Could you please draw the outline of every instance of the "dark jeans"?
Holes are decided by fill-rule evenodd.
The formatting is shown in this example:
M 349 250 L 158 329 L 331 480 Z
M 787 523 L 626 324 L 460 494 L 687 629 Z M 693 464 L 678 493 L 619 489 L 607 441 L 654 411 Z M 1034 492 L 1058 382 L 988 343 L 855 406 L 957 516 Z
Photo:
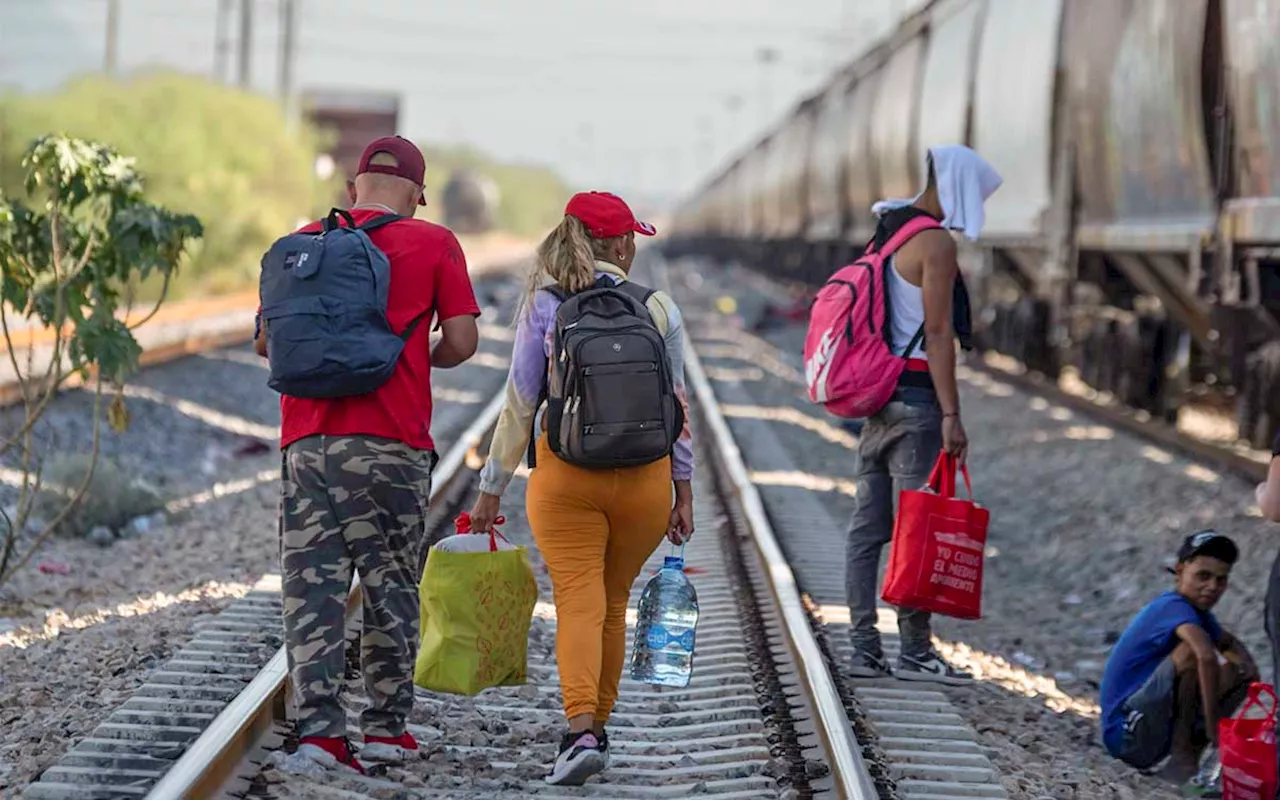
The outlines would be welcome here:
M 1273 662 L 1273 670 L 1272 683 L 1280 681 L 1280 554 L 1278 552 L 1271 569 L 1265 603 L 1264 619 L 1265 629 L 1268 636 Z
M 877 588 L 882 547 L 891 541 L 898 495 L 904 489 L 916 489 L 924 485 L 941 449 L 941 411 L 932 390 L 900 388 L 891 401 L 878 413 L 864 422 L 859 443 L 856 476 L 856 505 L 851 519 L 847 549 L 847 596 L 852 622 L 852 642 L 857 649 L 880 656 L 882 652 L 880 636 L 876 628 Z M 931 651 L 930 612 L 900 607 L 898 615 L 902 654 L 911 657 L 922 657 Z

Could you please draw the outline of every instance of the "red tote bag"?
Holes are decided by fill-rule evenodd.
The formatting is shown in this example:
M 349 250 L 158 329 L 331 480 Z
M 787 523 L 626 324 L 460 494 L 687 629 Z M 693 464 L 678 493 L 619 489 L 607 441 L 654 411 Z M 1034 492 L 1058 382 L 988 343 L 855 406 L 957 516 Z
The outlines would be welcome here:
M 980 619 L 984 556 L 990 511 L 974 503 L 967 467 L 961 467 L 969 499 L 955 498 L 955 460 L 943 451 L 936 462 L 925 488 L 918 490 L 902 490 L 900 497 L 882 595 L 884 601 L 895 606 L 919 609 L 961 619 Z
M 1221 774 L 1222 800 L 1271 800 L 1275 797 L 1280 780 L 1277 775 L 1277 749 L 1275 737 L 1277 697 L 1271 685 L 1254 682 L 1249 689 L 1248 698 L 1236 717 L 1219 720 L 1219 750 L 1222 769 Z M 1262 711 L 1266 716 L 1248 716 L 1252 708 Z M 1265 696 L 1271 701 L 1269 710 L 1260 700 Z

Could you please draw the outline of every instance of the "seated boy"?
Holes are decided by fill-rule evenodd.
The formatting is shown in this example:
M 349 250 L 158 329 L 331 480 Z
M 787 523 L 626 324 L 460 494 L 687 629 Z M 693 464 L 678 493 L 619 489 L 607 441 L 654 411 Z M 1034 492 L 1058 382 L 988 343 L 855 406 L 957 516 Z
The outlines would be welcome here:
M 1244 699 L 1249 683 L 1259 678 L 1256 665 L 1243 644 L 1220 626 L 1211 611 L 1227 588 L 1229 572 L 1238 557 L 1238 548 L 1229 538 L 1210 530 L 1188 536 L 1178 551 L 1174 589 L 1158 596 L 1137 614 L 1111 652 L 1101 686 L 1103 741 L 1110 754 L 1143 771 L 1149 770 L 1167 756 L 1171 757 L 1162 775 L 1179 783 L 1195 774 L 1203 746 L 1217 741 L 1218 718 L 1231 715 Z

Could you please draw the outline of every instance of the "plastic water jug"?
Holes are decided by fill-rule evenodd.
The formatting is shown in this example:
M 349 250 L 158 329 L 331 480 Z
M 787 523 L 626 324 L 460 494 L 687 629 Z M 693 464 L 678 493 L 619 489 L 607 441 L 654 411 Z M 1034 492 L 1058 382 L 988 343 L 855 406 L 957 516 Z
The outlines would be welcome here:
M 661 570 L 647 583 L 640 598 L 631 661 L 631 676 L 633 680 L 656 685 L 683 687 L 689 684 L 695 646 L 695 630 L 699 612 L 696 591 L 684 572 L 684 562 L 682 556 L 666 556 Z

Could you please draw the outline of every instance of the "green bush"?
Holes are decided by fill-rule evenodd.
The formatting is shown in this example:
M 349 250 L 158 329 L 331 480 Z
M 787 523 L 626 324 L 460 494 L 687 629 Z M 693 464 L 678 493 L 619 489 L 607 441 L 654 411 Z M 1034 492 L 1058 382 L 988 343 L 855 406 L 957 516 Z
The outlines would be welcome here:
M 147 200 L 178 212 L 193 214 L 205 222 L 204 240 L 193 247 L 170 292 L 171 297 L 244 289 L 256 283 L 261 255 L 279 235 L 293 228 L 299 219 L 317 216 L 340 186 L 315 178 L 314 163 L 320 144 L 315 133 L 303 125 L 294 136 L 287 131 L 282 110 L 273 99 L 218 84 L 199 77 L 165 72 L 148 72 L 120 81 L 94 76 L 77 79 L 55 94 L 0 97 L 0 191 L 22 196 L 21 152 L 38 136 L 54 132 L 100 141 L 136 157 L 138 169 L 147 175 Z M 155 293 L 158 283 L 150 280 L 142 296 Z
M 180 213 L 192 214 L 204 222 L 204 240 L 193 246 L 169 290 L 171 299 L 240 290 L 256 286 L 261 256 L 274 240 L 304 219 L 319 218 L 341 194 L 343 175 L 321 182 L 315 175 L 315 160 L 331 135 L 303 124 L 291 135 L 282 110 L 273 98 L 240 90 L 199 77 L 166 71 L 147 71 L 119 80 L 96 75 L 77 78 L 55 93 L 0 95 L 0 192 L 22 197 L 21 155 L 35 138 L 52 132 L 98 141 L 136 157 L 138 170 L 147 175 L 146 200 Z M 428 203 L 421 215 L 442 221 L 441 190 L 455 168 L 470 167 L 494 180 L 501 192 L 495 228 L 522 237 L 539 238 L 557 223 L 571 190 L 555 172 L 543 166 L 499 162 L 468 146 L 440 147 L 420 144 L 426 157 Z M 155 299 L 160 281 L 144 283 L 140 299 Z
M 132 520 L 164 508 L 165 501 L 158 491 L 144 483 L 130 479 L 127 471 L 114 461 L 103 457 L 98 458 L 95 465 L 93 456 L 85 454 L 52 458 L 42 472 L 42 487 L 33 504 L 33 515 L 42 520 L 54 520 L 67 504 L 75 489 L 82 485 L 91 468 L 93 473 L 85 493 L 74 502 L 70 511 L 56 527 L 59 534 L 77 538 L 87 537 L 94 528 L 103 526 L 119 532 Z

